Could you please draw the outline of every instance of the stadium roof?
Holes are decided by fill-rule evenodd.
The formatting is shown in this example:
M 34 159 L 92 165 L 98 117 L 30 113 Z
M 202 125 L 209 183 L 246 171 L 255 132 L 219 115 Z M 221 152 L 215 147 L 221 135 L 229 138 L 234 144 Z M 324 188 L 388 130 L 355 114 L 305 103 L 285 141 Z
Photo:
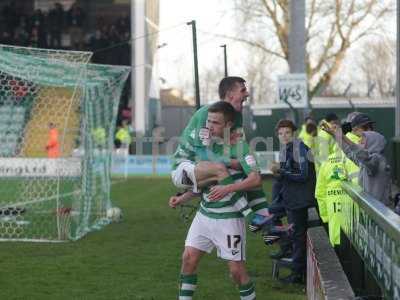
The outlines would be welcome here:
M 349 98 L 339 97 L 314 97 L 311 101 L 312 108 L 353 108 L 353 106 L 356 108 L 394 108 L 396 105 L 396 100 L 394 97 L 386 98 L 378 98 L 358 97 L 350 98 L 349 102 Z M 289 106 L 285 104 L 281 103 L 275 103 L 273 104 L 253 105 L 252 108 L 253 112 L 257 112 L 261 113 L 263 111 L 275 109 L 282 109 L 289 108 Z

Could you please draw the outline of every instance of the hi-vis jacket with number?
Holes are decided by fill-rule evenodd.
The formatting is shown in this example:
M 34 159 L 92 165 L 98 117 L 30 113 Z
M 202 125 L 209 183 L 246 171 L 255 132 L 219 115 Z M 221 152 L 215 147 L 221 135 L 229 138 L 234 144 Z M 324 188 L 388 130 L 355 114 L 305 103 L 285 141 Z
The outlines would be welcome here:
M 343 153 L 338 153 L 336 154 L 331 154 L 326 162 L 322 166 L 319 172 L 316 187 L 315 194 L 318 204 L 321 218 L 325 223 L 328 222 L 329 234 L 330 241 L 332 245 L 340 245 L 340 232 L 343 204 L 349 196 L 346 193 L 341 186 L 342 181 L 346 180 L 346 175 L 343 162 Z

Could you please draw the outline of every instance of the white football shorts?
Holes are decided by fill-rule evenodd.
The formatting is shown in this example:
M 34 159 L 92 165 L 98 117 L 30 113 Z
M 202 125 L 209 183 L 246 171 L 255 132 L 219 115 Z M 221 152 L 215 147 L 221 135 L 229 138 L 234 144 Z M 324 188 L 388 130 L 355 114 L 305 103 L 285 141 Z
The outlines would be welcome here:
M 185 161 L 185 162 L 180 163 L 176 169 L 171 172 L 172 181 L 175 186 L 181 189 L 191 189 L 194 193 L 198 193 L 199 191 L 197 185 L 197 183 L 194 170 L 195 169 L 195 165 L 193 162 L 189 161 Z M 187 185 L 183 183 L 184 173 L 185 172 L 186 174 L 193 183 L 193 185 Z
M 189 246 L 200 250 L 204 252 L 211 253 L 215 246 L 217 250 L 217 256 L 225 260 L 236 261 L 245 261 L 246 236 L 245 223 L 243 218 L 220 219 L 216 219 L 208 217 L 199 212 L 198 212 L 193 220 L 187 235 L 185 246 Z

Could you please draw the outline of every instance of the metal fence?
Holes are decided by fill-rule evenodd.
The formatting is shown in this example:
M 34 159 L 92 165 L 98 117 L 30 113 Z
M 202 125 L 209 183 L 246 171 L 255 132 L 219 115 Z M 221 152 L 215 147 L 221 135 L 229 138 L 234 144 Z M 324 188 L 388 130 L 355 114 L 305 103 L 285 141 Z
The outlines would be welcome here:
M 168 140 L 172 137 L 179 137 L 186 126 L 188 122 L 192 116 L 195 110 L 195 107 L 185 106 L 186 107 L 180 106 L 163 106 L 161 111 L 162 125 L 165 129 L 164 137 Z
M 371 196 L 362 191 L 360 187 L 352 185 L 348 183 L 343 183 L 344 190 L 354 199 L 342 204 L 343 221 L 342 228 L 345 234 L 353 246 L 360 256 L 368 270 L 369 270 L 382 290 L 383 294 L 386 299 L 400 299 L 400 216 L 396 215 L 393 211 Z

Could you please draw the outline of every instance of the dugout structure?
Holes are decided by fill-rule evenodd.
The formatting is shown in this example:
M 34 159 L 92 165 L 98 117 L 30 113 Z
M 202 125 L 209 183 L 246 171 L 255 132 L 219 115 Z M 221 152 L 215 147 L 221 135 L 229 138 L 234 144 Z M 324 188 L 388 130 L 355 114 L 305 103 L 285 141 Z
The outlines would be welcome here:
M 119 102 L 124 83 L 129 75 L 130 68 L 126 67 L 98 65 L 89 64 L 92 53 L 87 52 L 35 49 L 0 45 L 0 240 L 33 241 L 55 241 L 76 240 L 93 230 L 99 229 L 110 222 L 106 215 L 106 210 L 112 206 L 110 196 L 110 169 L 113 138 Z M 60 154 L 50 159 L 48 150 L 53 142 L 49 135 L 49 123 L 54 124 L 58 133 L 57 142 Z

